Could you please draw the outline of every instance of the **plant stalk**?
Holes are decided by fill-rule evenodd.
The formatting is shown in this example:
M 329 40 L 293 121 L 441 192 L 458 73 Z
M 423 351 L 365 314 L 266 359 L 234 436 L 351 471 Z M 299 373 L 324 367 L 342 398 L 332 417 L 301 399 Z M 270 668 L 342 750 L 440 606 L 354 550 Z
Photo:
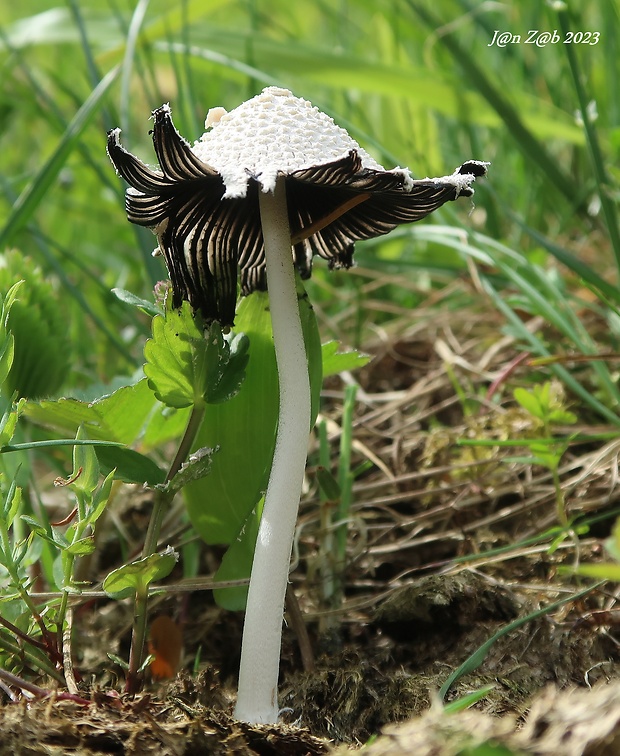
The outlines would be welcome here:
M 306 462 L 311 413 L 310 387 L 307 360 L 296 291 L 284 178 L 278 178 L 273 194 L 258 192 L 266 260 L 267 280 L 280 391 L 279 419 L 274 456 L 257 541 L 248 595 L 242 645 L 238 694 L 235 714 L 238 719 L 254 723 L 276 723 L 278 716 L 277 692 L 284 606 L 292 546 Z
M 139 690 L 141 683 L 141 676 L 140 672 L 143 662 L 147 625 L 148 591 L 148 585 L 143 593 L 136 592 L 134 607 L 134 615 L 128 672 L 125 689 L 127 693 L 135 693 Z M 160 491 L 155 492 L 153 508 L 142 552 L 143 559 L 156 552 L 163 519 L 173 497 Z M 166 477 L 166 482 L 170 481 L 179 470 L 188 455 L 201 423 L 204 415 L 204 404 L 193 406 L 185 432 Z

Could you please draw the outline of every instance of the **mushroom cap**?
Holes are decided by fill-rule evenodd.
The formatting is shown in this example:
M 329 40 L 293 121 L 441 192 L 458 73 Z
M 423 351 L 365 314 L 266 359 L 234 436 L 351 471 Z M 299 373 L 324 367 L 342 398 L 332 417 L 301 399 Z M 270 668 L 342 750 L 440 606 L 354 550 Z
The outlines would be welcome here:
M 209 111 L 206 122 L 209 128 L 191 149 L 201 160 L 219 172 L 226 187 L 223 199 L 246 196 L 250 178 L 257 180 L 263 192 L 273 192 L 277 177 L 344 159 L 352 151 L 356 152 L 362 169 L 386 172 L 343 128 L 336 125 L 333 119 L 306 100 L 293 96 L 289 90 L 269 86 L 260 94 L 227 113 L 218 107 Z M 397 168 L 390 172 L 402 178 L 404 187 L 410 186 L 411 178 L 407 170 Z
M 174 307 L 185 299 L 208 320 L 218 319 L 223 325 L 232 325 L 237 297 L 237 273 L 240 269 L 242 294 L 266 288 L 265 260 L 257 192 L 272 192 L 279 177 L 285 180 L 294 261 L 302 277 L 309 278 L 314 254 L 329 260 L 330 267 L 351 267 L 355 242 L 387 233 L 400 224 L 420 220 L 448 201 L 473 194 L 472 181 L 486 173 L 487 162 L 468 161 L 447 177 L 413 180 L 406 168 L 384 169 L 327 115 L 287 90 L 271 87 L 229 113 L 220 108 L 210 111 L 207 132 L 192 146 L 175 129 L 168 104 L 154 111 L 153 142 L 160 169 L 151 169 L 121 146 L 119 128 L 108 132 L 108 154 L 118 173 L 130 184 L 125 200 L 129 221 L 153 229 L 166 262 L 172 283 Z

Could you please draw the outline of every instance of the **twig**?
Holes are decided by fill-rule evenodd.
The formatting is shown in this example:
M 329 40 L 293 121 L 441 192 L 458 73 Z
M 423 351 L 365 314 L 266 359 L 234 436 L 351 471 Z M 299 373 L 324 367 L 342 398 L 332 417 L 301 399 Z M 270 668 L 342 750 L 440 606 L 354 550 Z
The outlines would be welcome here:
M 63 643 L 62 647 L 63 655 L 63 666 L 66 684 L 70 694 L 78 695 L 78 690 L 72 662 L 72 656 L 71 649 L 72 645 L 71 641 L 73 620 L 73 609 L 68 606 L 65 618 L 65 625 L 63 633 Z
M 59 700 L 68 700 L 82 705 L 89 706 L 91 702 L 88 700 L 72 693 L 68 693 L 48 690 L 34 684 L 5 670 L 0 668 L 0 680 L 13 687 L 30 693 L 37 698 L 47 698 L 53 695 Z

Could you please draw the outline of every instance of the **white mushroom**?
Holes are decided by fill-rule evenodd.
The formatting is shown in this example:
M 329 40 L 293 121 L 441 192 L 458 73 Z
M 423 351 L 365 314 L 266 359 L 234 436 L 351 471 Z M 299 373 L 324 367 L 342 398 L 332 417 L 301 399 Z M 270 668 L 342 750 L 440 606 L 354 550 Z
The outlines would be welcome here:
M 313 255 L 327 259 L 332 267 L 351 267 L 355 241 L 383 235 L 400 224 L 419 220 L 448 201 L 473 194 L 472 181 L 486 173 L 486 163 L 469 160 L 448 177 L 413 180 L 406 169 L 385 170 L 327 115 L 284 89 L 271 87 L 227 114 L 222 107 L 209 112 L 206 133 L 192 146 L 175 131 L 167 104 L 154 112 L 153 140 L 160 170 L 150 169 L 120 145 L 118 128 L 108 133 L 108 153 L 118 173 L 130 184 L 125 202 L 130 221 L 154 229 L 171 277 L 175 307 L 185 299 L 207 319 L 233 325 L 239 270 L 242 294 L 268 288 L 280 387 L 280 411 L 275 453 L 255 553 L 245 619 L 236 716 L 246 721 L 269 723 L 278 720 L 277 688 L 284 600 L 294 531 L 305 466 L 310 418 L 310 387 L 294 278 L 294 264 L 304 278 L 310 276 Z

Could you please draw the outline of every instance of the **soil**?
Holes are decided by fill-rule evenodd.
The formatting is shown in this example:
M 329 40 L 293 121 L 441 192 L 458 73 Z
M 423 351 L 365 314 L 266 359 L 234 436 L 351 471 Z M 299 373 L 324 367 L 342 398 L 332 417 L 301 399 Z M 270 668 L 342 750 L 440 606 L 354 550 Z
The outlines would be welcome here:
M 73 662 L 82 675 L 78 694 L 86 703 L 63 699 L 62 689 L 40 700 L 12 688 L 0 709 L 0 754 L 173 754 L 295 754 L 344 753 L 365 744 L 368 756 L 400 754 L 620 754 L 620 691 L 617 586 L 607 582 L 587 592 L 588 580 L 574 575 L 574 565 L 607 560 L 602 543 L 610 534 L 618 508 L 617 440 L 568 447 L 560 467 L 562 490 L 574 530 L 554 539 L 547 532 L 557 524 L 556 493 L 550 471 L 516 458 L 524 449 L 458 446 L 458 439 L 528 438 L 538 431 L 531 417 L 514 405 L 510 389 L 533 370 L 524 362 L 508 375 L 506 368 L 520 355 L 510 337 L 498 337 L 500 326 L 474 312 L 457 320 L 434 309 L 406 315 L 415 326 L 394 325 L 398 339 L 383 333 L 372 363 L 359 373 L 352 465 L 357 471 L 349 520 L 346 562 L 341 571 L 343 602 L 333 607 L 321 595 L 321 528 L 313 449 L 301 512 L 292 590 L 308 634 L 309 649 L 290 610 L 284 635 L 280 693 L 283 723 L 276 726 L 251 726 L 232 719 L 242 623 L 242 615 L 219 609 L 208 590 L 163 595 L 152 600 L 152 617 L 171 616 L 183 631 L 184 649 L 181 669 L 172 680 L 149 680 L 140 695 L 123 695 L 123 672 L 110 654 L 127 659 L 132 610 L 129 603 L 99 599 L 76 608 L 73 620 Z M 138 541 L 150 503 L 144 493 L 128 488 L 114 516 Z M 339 452 L 343 378 L 334 378 L 326 385 L 324 413 L 336 468 Z M 111 540 L 96 567 L 103 575 L 118 556 Z M 210 574 L 222 554 L 203 549 L 202 574 Z M 469 708 L 447 714 L 441 706 L 474 694 Z M 579 431 L 605 430 L 595 418 L 579 417 Z M 446 680 L 469 659 L 469 664 L 449 686 Z M 554 603 L 554 610 L 525 619 Z

